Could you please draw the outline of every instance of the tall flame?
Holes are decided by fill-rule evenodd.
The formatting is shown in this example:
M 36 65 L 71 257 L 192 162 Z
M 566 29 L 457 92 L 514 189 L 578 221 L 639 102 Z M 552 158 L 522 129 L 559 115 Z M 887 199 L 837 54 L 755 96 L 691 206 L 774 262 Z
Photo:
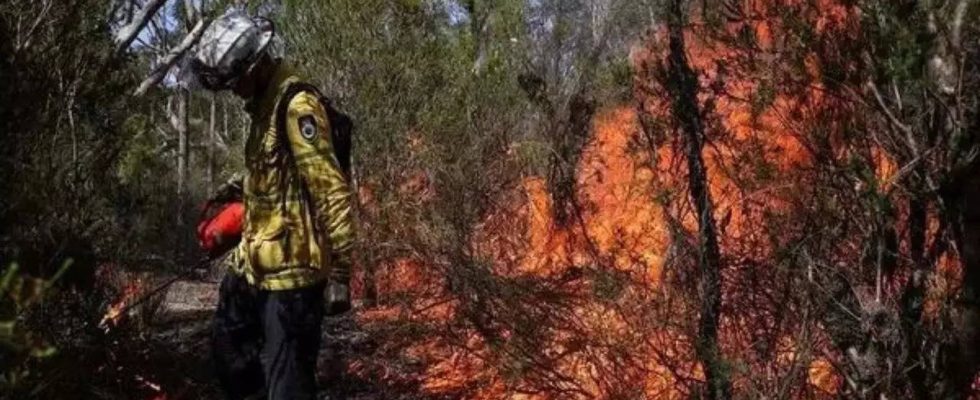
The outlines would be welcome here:
M 450 344 L 435 337 L 409 346 L 408 354 L 428 361 L 422 387 L 430 393 L 444 394 L 482 382 L 476 390 L 466 391 L 468 399 L 614 398 L 627 397 L 682 398 L 691 395 L 682 388 L 703 376 L 694 354 L 689 322 L 697 313 L 690 301 L 673 298 L 662 289 L 670 266 L 678 264 L 676 275 L 693 255 L 685 252 L 699 225 L 688 203 L 683 155 L 675 152 L 668 95 L 655 87 L 638 94 L 639 105 L 623 105 L 600 110 L 593 120 L 592 135 L 577 167 L 578 218 L 560 227 L 552 218 L 552 201 L 543 178 L 531 177 L 524 180 L 519 195 L 501 194 L 523 200 L 507 202 L 481 225 L 478 246 L 495 260 L 496 274 L 553 278 L 587 274 L 572 290 L 590 300 L 574 304 L 565 333 L 558 333 L 540 345 L 546 354 L 564 354 L 547 365 L 556 372 L 551 389 L 538 389 L 530 376 L 508 377 L 494 364 L 487 339 L 471 330 L 463 343 Z M 759 64 L 773 69 L 771 79 L 760 79 L 755 67 L 735 63 L 743 56 L 737 49 L 699 34 L 697 24 L 685 33 L 691 66 L 700 73 L 702 105 L 711 104 L 706 120 L 714 140 L 703 150 L 724 256 L 746 265 L 726 271 L 726 284 L 735 287 L 773 271 L 751 266 L 751 260 L 772 259 L 774 230 L 758 223 L 790 212 L 814 160 L 803 139 L 809 127 L 820 122 L 827 105 L 817 63 L 810 57 L 803 62 L 806 85 L 781 90 L 776 75 L 787 75 L 777 56 L 785 28 L 769 2 L 749 1 L 745 10 L 757 17 L 726 26 L 733 33 L 749 28 L 758 48 Z M 772 293 L 742 293 L 736 290 L 725 294 L 724 304 L 761 308 L 755 311 L 724 315 L 721 343 L 727 353 L 743 354 L 753 373 L 770 374 L 787 373 L 793 364 L 803 363 L 803 381 L 830 397 L 841 384 L 830 359 L 804 356 L 798 336 L 775 321 L 781 312 L 794 312 L 780 304 L 759 305 Z M 381 278 L 383 291 L 425 294 L 425 265 L 417 260 L 393 260 Z M 805 17 L 818 30 L 853 29 L 855 10 L 831 0 L 824 0 Z M 639 85 L 649 85 L 653 78 L 643 73 L 663 58 L 665 34 L 656 31 L 645 45 L 631 54 Z M 419 305 L 410 319 L 440 325 L 462 312 L 456 302 Z M 894 164 L 878 151 L 877 174 L 884 181 L 895 174 Z M 405 312 L 385 309 L 364 314 L 365 321 L 393 318 Z M 751 327 L 771 327 L 773 340 L 763 344 Z M 629 282 L 623 289 L 604 282 L 604 274 L 616 274 Z M 754 383 L 737 376 L 734 383 L 742 389 Z M 649 115 L 661 123 L 649 126 L 640 122 Z

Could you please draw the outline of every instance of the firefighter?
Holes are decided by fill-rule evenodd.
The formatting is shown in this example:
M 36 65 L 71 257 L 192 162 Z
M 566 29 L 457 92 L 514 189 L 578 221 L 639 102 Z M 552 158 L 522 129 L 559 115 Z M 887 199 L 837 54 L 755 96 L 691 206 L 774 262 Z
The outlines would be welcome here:
M 215 20 L 205 31 L 190 61 L 190 70 L 203 88 L 214 91 L 229 90 L 245 100 L 251 121 L 245 149 L 246 173 L 243 180 L 244 220 L 241 242 L 233 251 L 231 267 L 221 283 L 213 330 L 213 353 L 220 384 L 230 399 L 263 397 L 263 387 L 269 399 L 314 399 L 316 395 L 316 363 L 321 340 L 321 320 L 325 314 L 338 314 L 350 309 L 349 282 L 352 244 L 351 193 L 332 147 L 327 107 L 313 92 L 301 91 L 287 99 L 283 94 L 292 84 L 302 82 L 278 53 L 273 23 L 233 11 Z

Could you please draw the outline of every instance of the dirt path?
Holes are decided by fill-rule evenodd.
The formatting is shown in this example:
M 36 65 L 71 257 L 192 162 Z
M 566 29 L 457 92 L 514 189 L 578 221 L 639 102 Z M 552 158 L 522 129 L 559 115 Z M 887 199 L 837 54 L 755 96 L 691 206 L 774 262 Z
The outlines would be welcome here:
M 164 294 L 148 331 L 150 340 L 166 354 L 157 359 L 163 367 L 182 376 L 162 378 L 167 371 L 158 371 L 158 383 L 151 384 L 161 387 L 160 392 L 166 394 L 165 399 L 192 399 L 218 396 L 208 357 L 210 324 L 211 316 L 217 303 L 217 281 L 180 280 L 171 285 Z M 417 382 L 404 376 L 419 376 L 413 372 L 395 378 L 385 371 L 405 370 L 404 366 L 392 365 L 398 361 L 390 358 L 377 344 L 376 335 L 358 325 L 354 314 L 325 318 L 323 326 L 323 345 L 319 356 L 318 379 L 321 388 L 320 399 L 378 400 L 389 399 L 422 399 L 427 397 L 419 393 Z

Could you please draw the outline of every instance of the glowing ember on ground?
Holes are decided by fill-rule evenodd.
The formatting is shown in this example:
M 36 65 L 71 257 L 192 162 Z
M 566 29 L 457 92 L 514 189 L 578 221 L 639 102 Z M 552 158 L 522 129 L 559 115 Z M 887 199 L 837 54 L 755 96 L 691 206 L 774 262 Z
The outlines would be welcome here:
M 135 300 L 137 296 L 140 292 L 142 287 L 142 280 L 138 278 L 131 281 L 124 287 L 120 296 L 114 303 L 109 306 L 107 311 L 99 322 L 99 326 L 103 329 L 107 330 L 112 327 L 116 326 L 124 316 L 123 312 L 130 303 Z
M 136 381 L 142 384 L 151 390 L 155 392 L 160 392 L 162 387 L 158 384 L 148 380 L 140 375 L 135 376 Z M 162 398 L 166 398 L 165 395 L 160 394 L 153 399 Z

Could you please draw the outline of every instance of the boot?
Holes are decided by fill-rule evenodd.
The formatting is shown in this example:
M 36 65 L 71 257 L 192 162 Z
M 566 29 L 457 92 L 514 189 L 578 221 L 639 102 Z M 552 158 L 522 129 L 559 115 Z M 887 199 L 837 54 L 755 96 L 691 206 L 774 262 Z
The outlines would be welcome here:
M 325 300 L 326 315 L 333 316 L 343 314 L 351 309 L 351 302 L 349 286 L 345 284 L 332 281 L 329 281 L 325 291 Z

